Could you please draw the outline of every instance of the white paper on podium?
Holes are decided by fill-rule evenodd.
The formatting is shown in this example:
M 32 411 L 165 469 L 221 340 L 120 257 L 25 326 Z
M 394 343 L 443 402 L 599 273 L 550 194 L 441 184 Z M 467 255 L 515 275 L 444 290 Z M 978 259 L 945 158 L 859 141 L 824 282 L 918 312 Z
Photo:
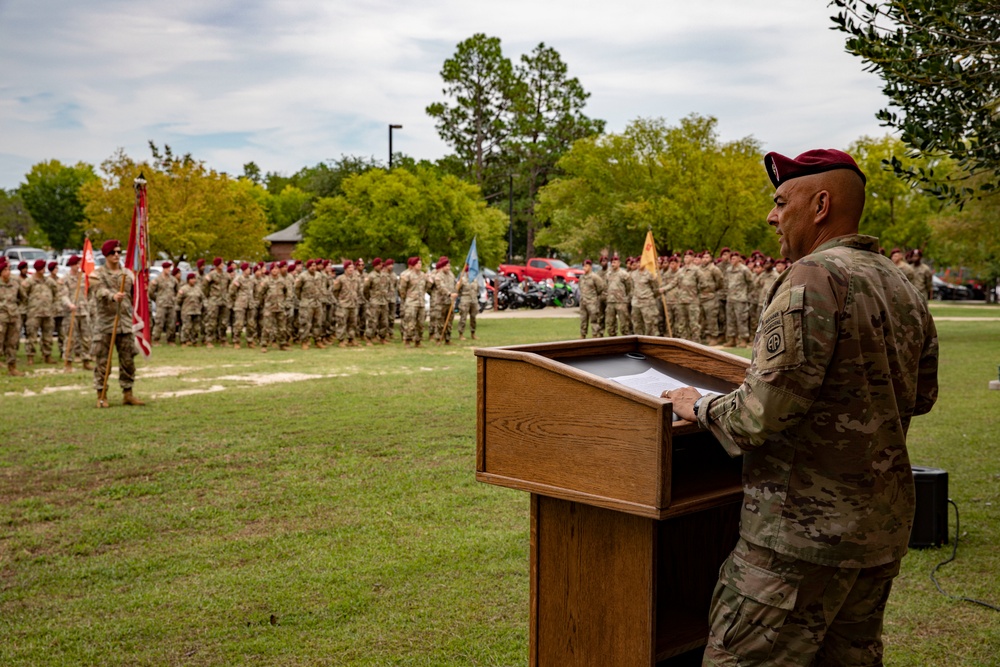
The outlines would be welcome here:
M 647 394 L 658 397 L 665 391 L 676 389 L 690 385 L 655 369 L 651 368 L 640 374 L 620 376 L 609 378 L 619 383 Z M 695 386 L 701 394 L 711 393 L 711 390 Z

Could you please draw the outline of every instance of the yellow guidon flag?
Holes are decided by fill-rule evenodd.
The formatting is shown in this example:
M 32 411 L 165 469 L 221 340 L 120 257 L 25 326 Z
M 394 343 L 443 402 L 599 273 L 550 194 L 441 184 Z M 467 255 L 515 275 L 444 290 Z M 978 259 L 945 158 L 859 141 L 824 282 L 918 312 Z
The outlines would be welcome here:
M 659 278 L 657 262 L 658 258 L 654 238 L 651 230 L 648 230 L 640 262 L 640 267 L 650 272 L 654 277 Z M 667 333 L 669 337 L 673 337 L 671 320 L 668 306 L 666 302 L 664 294 L 660 291 L 660 297 L 663 304 Z

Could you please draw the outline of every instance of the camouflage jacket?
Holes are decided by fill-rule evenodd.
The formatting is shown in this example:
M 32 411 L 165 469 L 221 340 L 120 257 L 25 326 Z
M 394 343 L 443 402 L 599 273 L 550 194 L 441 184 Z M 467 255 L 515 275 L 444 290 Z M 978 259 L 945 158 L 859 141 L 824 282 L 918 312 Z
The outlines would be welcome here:
M 749 302 L 753 279 L 753 275 L 749 268 L 743 264 L 738 264 L 735 267 L 731 265 L 729 270 L 726 275 L 726 286 L 727 298 L 729 301 L 742 302 Z
M 676 303 L 681 304 L 695 304 L 699 303 L 699 298 L 700 288 L 704 279 L 698 267 L 692 266 L 682 266 L 678 271 L 676 279 L 675 298 Z
M 605 280 L 605 288 L 604 295 L 607 303 L 629 303 L 632 290 L 632 282 L 629 273 L 622 268 L 617 270 L 609 270 L 604 278 Z
M 95 270 L 90 276 L 90 288 L 94 298 L 96 319 L 92 330 L 94 334 L 111 334 L 115 328 L 114 323 L 117 313 L 118 319 L 117 333 L 132 333 L 132 299 L 134 279 L 131 271 L 123 268 L 113 271 L 106 265 Z M 120 289 L 124 293 L 124 297 L 119 303 L 112 298 Z M 122 281 L 124 275 L 124 286 Z
M 177 304 L 180 309 L 180 313 L 182 317 L 201 314 L 203 309 L 203 304 L 204 298 L 202 290 L 197 281 L 194 285 L 186 284 L 180 288 L 178 295 Z
M 250 308 L 254 308 L 256 304 L 255 294 L 257 281 L 255 277 L 252 273 L 245 273 L 241 272 L 234 277 L 229 286 L 229 293 L 230 301 L 237 310 L 243 310 Z
M 333 295 L 341 308 L 357 308 L 360 302 L 360 285 L 353 275 L 342 274 L 335 279 L 333 287 Z
M 259 298 L 259 306 L 260 312 L 267 313 L 285 312 L 287 309 L 287 304 L 289 296 L 289 291 L 287 282 L 284 277 L 280 276 L 277 277 L 271 276 L 262 281 Z
M 933 273 L 929 266 L 921 262 L 913 267 L 916 280 L 917 290 L 923 294 L 926 299 L 933 299 Z
M 443 268 L 435 271 L 430 275 L 427 283 L 427 290 L 430 295 L 430 301 L 432 306 L 444 306 L 449 304 L 451 300 L 451 294 L 455 293 L 457 281 L 449 268 Z
M 20 319 L 20 313 L 19 306 L 26 298 L 21 286 L 20 281 L 11 275 L 7 281 L 0 279 L 0 322 L 7 323 L 17 323 Z
M 580 276 L 578 286 L 581 302 L 591 306 L 595 305 L 600 301 L 605 289 L 605 283 L 602 277 L 592 271 L 591 273 Z
M 771 289 L 755 336 L 752 361 L 742 385 L 730 394 L 704 400 L 699 413 L 699 423 L 713 433 L 731 455 L 743 454 L 743 498 L 740 535 L 750 542 L 802 560 L 828 566 L 859 568 L 876 566 L 900 558 L 907 550 L 915 506 L 913 479 L 906 446 L 906 434 L 912 416 L 929 412 L 937 397 L 938 340 L 933 320 L 916 291 L 878 250 L 877 238 L 852 234 L 832 239 L 783 273 Z
M 70 314 L 69 305 L 76 305 L 76 311 L 75 312 L 78 317 L 89 317 L 88 290 L 85 279 L 85 274 L 79 272 L 75 274 L 70 273 L 65 276 L 59 287 L 60 300 L 66 313 Z
M 398 283 L 398 292 L 401 300 L 404 304 L 423 305 L 426 288 L 427 274 L 420 270 L 409 268 L 400 276 Z
M 719 292 L 725 290 L 725 280 L 721 271 L 714 263 L 711 264 L 699 266 L 698 270 L 701 276 L 701 280 L 699 286 L 699 300 L 703 302 L 716 298 Z
M 24 289 L 27 299 L 27 316 L 53 317 L 56 315 L 58 300 L 58 284 L 48 276 L 41 277 L 36 273 L 30 277 L 24 284 Z
M 326 279 L 324 275 L 318 272 L 312 273 L 308 270 L 297 276 L 295 283 L 295 293 L 300 306 L 314 307 L 321 304 L 326 288 Z
M 164 271 L 154 280 L 149 285 L 147 290 L 149 298 L 155 302 L 158 306 L 168 307 L 174 305 L 178 290 L 178 286 L 177 282 L 168 271 Z
M 633 289 L 632 298 L 633 305 L 647 305 L 654 304 L 657 298 L 658 292 L 657 278 L 646 269 L 641 268 L 633 272 L 632 277 L 632 285 Z
M 379 270 L 368 273 L 363 286 L 363 295 L 369 303 L 380 306 L 388 304 L 389 291 L 391 284 L 391 279 L 384 271 Z
M 778 273 L 772 268 L 771 269 L 767 269 L 757 276 L 757 279 L 759 283 L 758 291 L 759 299 L 758 303 L 763 304 L 772 286 L 778 277 Z
M 206 274 L 203 281 L 202 288 L 205 298 L 206 306 L 213 307 L 221 306 L 227 304 L 227 294 L 229 286 L 229 276 L 223 271 L 218 271 L 214 269 Z

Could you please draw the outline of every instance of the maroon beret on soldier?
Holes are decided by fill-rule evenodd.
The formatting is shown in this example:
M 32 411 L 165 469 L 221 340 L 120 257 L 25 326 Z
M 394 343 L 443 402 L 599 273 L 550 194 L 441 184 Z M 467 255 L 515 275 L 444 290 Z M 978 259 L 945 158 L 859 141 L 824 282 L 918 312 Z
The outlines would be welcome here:
M 47 268 L 50 272 L 51 271 L 55 270 L 58 266 L 58 262 L 54 261 L 49 261 L 51 262 L 48 262 Z
M 240 265 L 240 269 L 243 271 L 245 271 L 249 268 L 249 264 L 246 262 L 242 262 Z
M 287 265 L 287 263 L 283 260 L 282 260 L 277 263 L 277 267 L 280 269 L 281 268 L 285 268 Z
M 196 263 L 196 264 L 199 269 L 204 267 L 205 263 L 205 259 L 201 258 L 199 258 Z
M 23 260 L 19 262 L 18 266 L 18 270 L 23 270 L 28 268 L 28 262 Z
M 80 263 L 81 259 L 80 256 L 74 254 L 69 258 L 67 262 L 67 266 L 73 266 L 79 263 Z
M 116 239 L 109 239 L 102 244 L 101 249 L 102 254 L 106 256 L 111 254 L 116 248 L 120 247 L 120 241 Z
M 416 265 L 419 261 L 419 257 L 412 257 L 408 258 L 407 263 L 408 267 L 412 267 Z
M 172 276 L 177 276 L 181 274 L 181 269 L 178 267 L 174 267 L 172 271 Z
M 2 271 L 8 267 L 8 262 L 6 258 L 4 257 L 0 257 L 0 271 Z
M 395 261 L 391 258 L 387 258 L 389 259 L 384 260 L 383 265 L 386 266 L 393 266 Z
M 171 268 L 172 267 L 172 263 L 170 261 L 167 261 L 163 262 L 162 267 L 163 270 L 167 270 Z
M 198 279 L 197 278 L 197 274 L 193 272 L 187 274 L 186 280 L 190 282 L 190 281 Z
M 583 261 L 584 266 L 585 265 L 593 265 L 593 261 L 589 258 L 588 258 Z
M 44 271 L 47 262 L 43 259 L 38 259 L 33 262 L 33 267 L 36 272 Z
M 218 256 L 214 258 L 213 263 L 214 266 L 219 266 L 223 263 L 223 259 L 222 258 Z
M 372 261 L 372 266 L 375 267 L 381 266 L 382 262 L 381 258 L 377 257 L 375 257 Z
M 799 177 L 826 172 L 837 169 L 848 169 L 858 174 L 865 184 L 866 177 L 852 157 L 845 152 L 834 149 L 815 149 L 803 153 L 793 159 L 771 151 L 765 156 L 764 161 L 767 173 L 775 188 L 779 187 L 782 183 Z

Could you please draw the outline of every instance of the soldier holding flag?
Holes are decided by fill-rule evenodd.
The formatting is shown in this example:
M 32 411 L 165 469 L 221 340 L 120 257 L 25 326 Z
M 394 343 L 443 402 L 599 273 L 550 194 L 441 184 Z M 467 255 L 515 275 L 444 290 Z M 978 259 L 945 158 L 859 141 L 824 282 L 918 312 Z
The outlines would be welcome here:
M 132 392 L 135 376 L 135 343 L 130 320 L 126 317 L 121 317 L 122 312 L 128 314 L 132 313 L 132 299 L 134 280 L 132 272 L 121 266 L 121 243 L 116 239 L 111 239 L 102 244 L 102 252 L 106 259 L 105 265 L 94 272 L 92 282 L 97 313 L 91 352 L 97 363 L 94 370 L 95 388 L 98 394 L 98 408 L 105 408 L 109 406 L 106 396 L 106 382 L 110 367 L 112 347 L 118 350 L 119 372 L 119 383 L 123 392 L 123 405 L 145 405 L 134 397 Z

